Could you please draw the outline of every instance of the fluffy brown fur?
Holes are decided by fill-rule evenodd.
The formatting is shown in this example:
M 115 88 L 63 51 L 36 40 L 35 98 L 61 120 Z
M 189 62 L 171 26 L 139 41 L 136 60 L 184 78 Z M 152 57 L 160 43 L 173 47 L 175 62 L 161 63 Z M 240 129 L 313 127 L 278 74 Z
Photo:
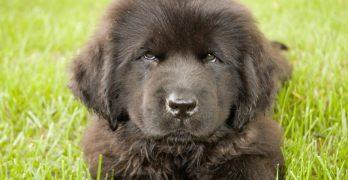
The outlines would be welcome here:
M 287 61 L 280 53 L 280 49 L 288 49 L 283 44 L 269 42 L 258 30 L 250 13 L 241 5 L 231 0 L 184 0 L 180 1 L 170 0 L 117 0 L 110 5 L 98 29 L 85 48 L 73 62 L 71 91 L 95 114 L 88 127 L 83 142 L 83 150 L 93 178 L 97 176 L 99 155 L 103 156 L 101 177 L 114 177 L 118 179 L 268 179 L 283 178 L 284 165 L 281 149 L 281 129 L 277 123 L 271 119 L 272 107 L 281 83 L 288 79 L 291 73 L 291 69 Z

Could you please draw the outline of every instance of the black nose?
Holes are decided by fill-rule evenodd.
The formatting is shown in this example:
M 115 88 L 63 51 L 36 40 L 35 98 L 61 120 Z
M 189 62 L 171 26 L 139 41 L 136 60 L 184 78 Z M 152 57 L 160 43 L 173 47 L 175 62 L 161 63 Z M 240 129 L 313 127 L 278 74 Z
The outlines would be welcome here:
M 195 97 L 190 97 L 180 96 L 173 94 L 171 94 L 167 100 L 166 108 L 171 114 L 178 118 L 184 118 L 193 115 L 197 110 L 197 101 Z
M 195 109 L 196 105 L 196 102 L 193 100 L 186 100 L 182 101 L 181 100 L 177 101 L 169 101 L 169 104 L 168 104 L 171 109 L 177 111 L 185 112 L 189 112 Z

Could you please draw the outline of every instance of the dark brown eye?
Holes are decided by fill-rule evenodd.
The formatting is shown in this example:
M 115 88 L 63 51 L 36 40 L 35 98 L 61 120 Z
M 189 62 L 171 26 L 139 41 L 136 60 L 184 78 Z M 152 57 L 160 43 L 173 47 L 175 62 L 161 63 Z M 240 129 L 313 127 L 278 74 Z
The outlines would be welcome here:
M 159 59 L 154 55 L 149 53 L 145 53 L 147 54 L 143 55 L 143 57 L 145 60 L 156 61 Z
M 205 57 L 206 62 L 214 63 L 217 62 L 217 58 L 213 53 L 209 53 L 208 55 L 207 53 L 206 59 Z

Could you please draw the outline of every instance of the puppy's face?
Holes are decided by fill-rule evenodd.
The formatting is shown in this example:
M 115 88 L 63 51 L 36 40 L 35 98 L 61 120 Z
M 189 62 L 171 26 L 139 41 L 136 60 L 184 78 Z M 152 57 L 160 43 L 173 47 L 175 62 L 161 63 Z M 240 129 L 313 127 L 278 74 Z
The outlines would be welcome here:
M 239 42 L 243 35 L 243 30 L 232 27 L 233 19 L 209 8 L 209 5 L 195 5 L 190 2 L 182 3 L 161 3 L 150 6 L 144 2 L 139 2 L 135 8 L 130 10 L 128 15 L 122 19 L 122 23 L 113 31 L 118 32 L 119 36 L 113 37 L 119 40 L 118 45 L 123 45 L 119 51 L 134 55 L 132 57 L 121 59 L 128 69 L 124 79 L 128 99 L 126 100 L 127 112 L 140 129 L 149 136 L 184 135 L 199 137 L 210 135 L 219 127 L 225 124 L 229 117 L 234 118 L 241 81 L 238 71 L 238 62 L 241 55 Z
M 253 112 L 257 103 L 267 106 L 266 102 L 258 102 L 258 97 L 263 94 L 269 96 L 270 80 L 268 74 L 264 74 L 255 67 L 268 68 L 263 51 L 262 37 L 254 26 L 252 19 L 246 10 L 240 5 L 227 0 L 214 1 L 206 0 L 193 1 L 137 0 L 131 0 L 112 6 L 105 25 L 95 39 L 76 60 L 74 80 L 72 87 L 74 93 L 89 107 L 109 121 L 113 128 L 122 121 L 133 122 L 147 137 L 190 138 L 198 138 L 202 139 L 211 135 L 219 129 L 229 127 L 241 127 Z M 265 89 L 261 88 L 260 84 L 265 85 Z
M 241 83 L 237 73 L 237 69 L 231 64 L 227 64 L 218 56 L 219 52 L 216 47 L 197 49 L 197 47 L 180 47 L 181 50 L 173 48 L 162 50 L 159 43 L 158 49 L 155 47 L 146 47 L 145 51 L 141 56 L 130 62 L 129 72 L 126 78 L 127 85 L 126 88 L 129 93 L 127 108 L 130 119 L 134 121 L 147 135 L 154 136 L 162 136 L 170 134 L 192 135 L 200 137 L 209 135 L 226 121 L 229 115 L 233 118 L 234 113 L 232 108 L 238 97 L 238 89 Z M 186 42 L 200 47 L 203 44 L 192 42 L 192 39 L 186 39 Z M 164 39 L 162 43 L 171 42 Z M 215 49 L 215 51 L 210 51 L 210 49 Z

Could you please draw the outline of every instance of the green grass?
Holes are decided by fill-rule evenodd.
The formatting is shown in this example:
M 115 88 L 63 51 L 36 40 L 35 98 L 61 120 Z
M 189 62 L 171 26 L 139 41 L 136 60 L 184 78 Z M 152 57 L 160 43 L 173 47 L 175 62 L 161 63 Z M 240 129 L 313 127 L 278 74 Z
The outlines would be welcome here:
M 56 1 L 42 0 L 1 0 L 0 5 L 0 170 L 0 179 L 25 179 L 29 177 L 34 179 L 87 179 L 89 175 L 79 147 L 81 136 L 86 125 L 87 113 L 84 107 L 73 98 L 67 87 L 68 80 L 67 67 L 73 56 L 84 43 L 93 30 L 99 17 L 108 1 L 85 0 L 81 1 L 63 0 Z M 247 0 L 242 1 L 251 8 L 255 15 L 263 32 L 270 38 L 284 42 L 290 46 L 292 51 L 286 53 L 295 68 L 292 79 L 280 93 L 274 116 L 284 127 L 284 152 L 286 160 L 288 179 L 347 179 L 348 175 L 348 53 L 348 2 L 344 0 L 310 0 L 266 0 L 262 1 Z

